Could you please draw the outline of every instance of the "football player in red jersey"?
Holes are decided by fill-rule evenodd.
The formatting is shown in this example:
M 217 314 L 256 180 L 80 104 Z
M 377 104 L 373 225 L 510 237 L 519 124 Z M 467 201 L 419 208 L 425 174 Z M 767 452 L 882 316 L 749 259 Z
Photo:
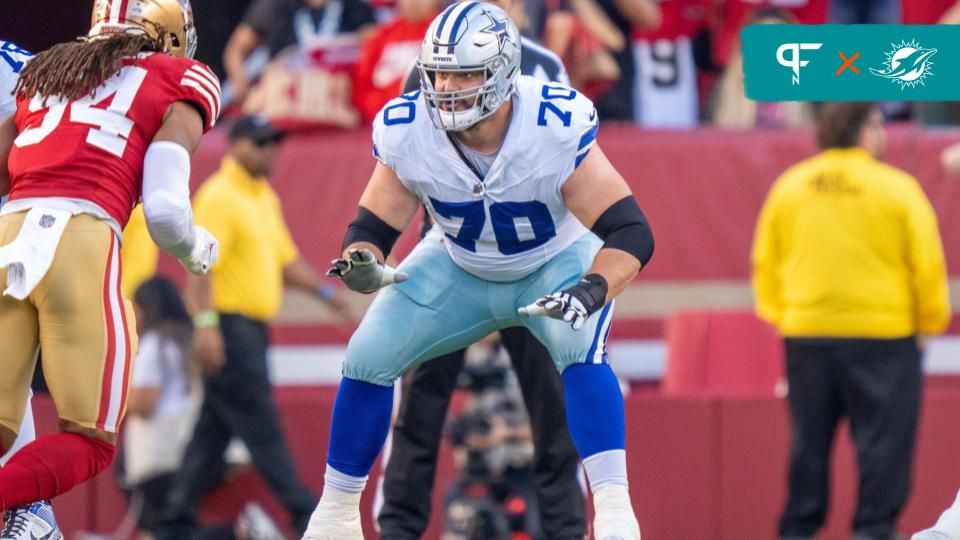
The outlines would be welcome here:
M 149 230 L 155 242 L 194 273 L 205 273 L 217 257 L 217 242 L 208 232 L 194 225 L 188 190 L 190 156 L 205 131 L 214 125 L 220 109 L 219 81 L 206 66 L 190 59 L 197 42 L 188 0 L 96 0 L 92 27 L 86 39 L 60 44 L 35 56 L 22 70 L 15 91 L 17 110 L 0 127 L 0 194 L 10 192 L 7 204 L 0 211 L 0 284 L 6 285 L 0 300 L 0 357 L 0 452 L 14 441 L 22 416 L 38 347 L 43 350 L 43 371 L 60 417 L 60 433 L 42 436 L 20 449 L 0 471 L 0 511 L 56 496 L 102 472 L 114 459 L 116 434 L 124 414 L 131 360 L 137 349 L 133 311 L 120 290 L 120 235 L 134 205 L 142 198 Z

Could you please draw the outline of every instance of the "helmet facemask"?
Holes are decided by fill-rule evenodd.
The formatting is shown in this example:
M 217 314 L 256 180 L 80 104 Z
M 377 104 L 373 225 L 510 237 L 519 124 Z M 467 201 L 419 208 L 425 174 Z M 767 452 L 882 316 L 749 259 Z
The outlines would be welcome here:
M 429 113 L 436 127 L 450 131 L 462 131 L 474 125 L 492 114 L 502 102 L 496 95 L 496 77 L 491 76 L 498 67 L 502 68 L 502 62 L 498 59 L 488 63 L 489 67 L 479 66 L 453 67 L 426 66 L 418 63 L 421 77 L 421 89 L 427 104 Z M 440 91 L 436 89 L 436 75 L 440 73 L 465 73 L 478 72 L 483 74 L 483 82 L 479 85 L 468 88 L 450 91 Z M 468 107 L 462 107 L 465 101 Z

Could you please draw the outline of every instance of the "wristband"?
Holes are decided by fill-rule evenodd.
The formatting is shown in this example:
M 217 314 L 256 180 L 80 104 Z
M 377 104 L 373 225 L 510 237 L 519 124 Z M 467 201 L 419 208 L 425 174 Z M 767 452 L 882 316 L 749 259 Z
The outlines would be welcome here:
M 336 295 L 337 288 L 334 284 L 330 283 L 324 283 L 318 290 L 316 294 L 317 298 L 325 302 L 332 300 Z
M 193 323 L 195 328 L 204 328 L 218 326 L 220 321 L 219 313 L 216 310 L 208 309 L 197 313 L 193 317 Z

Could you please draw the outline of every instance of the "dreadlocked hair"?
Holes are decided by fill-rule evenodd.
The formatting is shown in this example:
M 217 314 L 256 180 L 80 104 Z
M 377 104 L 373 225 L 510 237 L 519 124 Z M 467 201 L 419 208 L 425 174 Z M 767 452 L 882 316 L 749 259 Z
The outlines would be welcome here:
M 135 63 L 138 53 L 145 51 L 164 51 L 163 38 L 153 38 L 145 34 L 126 32 L 93 39 L 82 37 L 72 42 L 61 43 L 37 54 L 23 67 L 14 91 L 16 96 L 30 99 L 37 95 L 45 97 L 60 96 L 68 100 L 74 100 L 89 96 L 94 97 L 97 88 L 121 70 L 125 58 L 133 58 Z M 156 34 L 162 36 L 162 31 Z

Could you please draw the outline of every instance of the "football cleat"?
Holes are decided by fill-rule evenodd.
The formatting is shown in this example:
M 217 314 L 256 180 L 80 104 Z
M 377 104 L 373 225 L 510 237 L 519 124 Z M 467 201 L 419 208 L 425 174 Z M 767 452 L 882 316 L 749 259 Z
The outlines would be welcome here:
M 596 514 L 594 521 L 595 540 L 641 540 L 640 528 L 632 507 L 626 486 L 616 485 L 610 485 L 599 488 L 594 494 L 594 506 Z
M 333 499 L 326 500 L 322 498 L 311 517 L 309 524 L 302 540 L 363 540 L 360 514 L 358 505 L 354 503 L 346 503 Z
M 58 527 L 50 501 L 42 501 L 27 505 L 7 510 L 4 517 L 3 529 L 0 533 L 0 539 L 5 540 L 63 540 L 63 534 Z

